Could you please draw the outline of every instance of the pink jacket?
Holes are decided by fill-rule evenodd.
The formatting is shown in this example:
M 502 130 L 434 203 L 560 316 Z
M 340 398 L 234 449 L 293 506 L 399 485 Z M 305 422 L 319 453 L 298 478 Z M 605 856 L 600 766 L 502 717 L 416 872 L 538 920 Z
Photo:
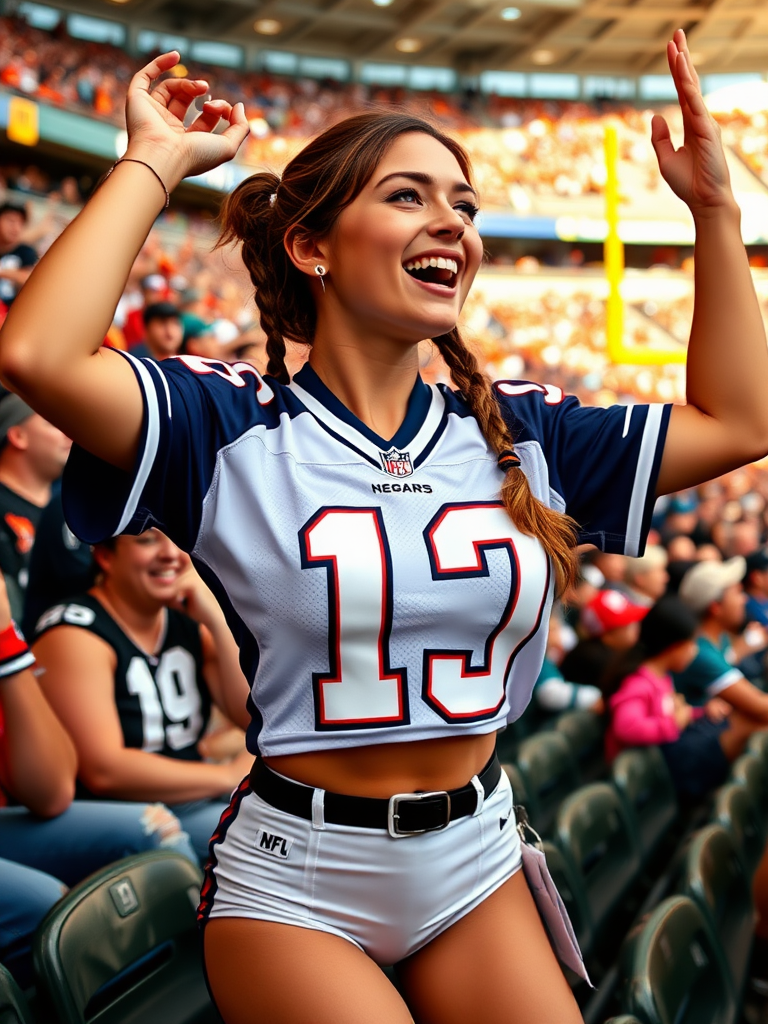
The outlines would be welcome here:
M 674 717 L 674 689 L 671 676 L 660 677 L 642 666 L 635 673 L 625 678 L 617 691 L 609 700 L 610 723 L 605 736 L 605 756 L 609 764 L 624 748 L 672 742 L 679 738 L 680 732 Z M 703 709 L 696 709 L 697 712 L 703 713 Z

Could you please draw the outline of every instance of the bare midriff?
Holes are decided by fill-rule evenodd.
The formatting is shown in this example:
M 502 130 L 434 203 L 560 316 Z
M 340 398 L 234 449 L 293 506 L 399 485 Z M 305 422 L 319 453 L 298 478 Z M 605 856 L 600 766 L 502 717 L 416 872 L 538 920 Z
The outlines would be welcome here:
M 435 790 L 449 790 L 463 786 L 486 765 L 495 748 L 496 732 L 483 735 L 463 736 L 320 751 L 263 758 L 265 763 L 275 771 L 306 785 L 348 795 L 387 798 L 396 793 Z

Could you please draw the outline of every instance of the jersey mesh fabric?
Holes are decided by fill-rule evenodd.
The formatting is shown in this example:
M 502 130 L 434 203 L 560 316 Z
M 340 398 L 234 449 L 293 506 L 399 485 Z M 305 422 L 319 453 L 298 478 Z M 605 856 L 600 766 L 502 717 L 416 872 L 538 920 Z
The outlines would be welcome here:
M 446 388 L 416 383 L 404 423 L 393 439 L 380 438 L 340 405 L 307 365 L 288 387 L 258 376 L 251 366 L 183 356 L 157 364 L 129 357 L 144 395 L 145 415 L 139 459 L 132 475 L 107 466 L 81 449 L 74 449 L 64 479 L 65 512 L 73 532 L 91 542 L 114 532 L 157 526 L 188 550 L 221 602 L 241 650 L 241 662 L 252 687 L 254 724 L 248 736 L 251 751 L 274 755 L 319 749 L 492 732 L 523 712 L 542 663 L 552 591 L 551 573 L 539 543 L 516 532 L 498 500 L 502 474 L 463 398 Z M 586 409 L 557 390 L 528 382 L 500 382 L 498 396 L 535 494 L 554 507 L 567 509 L 584 525 L 583 537 L 608 550 L 637 555 L 645 540 L 670 407 L 646 406 Z

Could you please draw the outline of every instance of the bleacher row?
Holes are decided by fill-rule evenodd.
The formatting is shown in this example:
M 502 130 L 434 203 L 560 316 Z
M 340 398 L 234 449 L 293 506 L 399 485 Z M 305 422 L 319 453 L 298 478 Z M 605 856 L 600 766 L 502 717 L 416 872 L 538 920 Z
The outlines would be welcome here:
M 612 1012 L 611 1024 L 736 1024 L 743 1016 L 755 920 L 750 884 L 768 835 L 768 732 L 754 734 L 746 752 L 733 764 L 730 778 L 707 807 L 679 807 L 663 755 L 654 747 L 624 751 L 608 770 L 602 756 L 601 718 L 587 711 L 565 712 L 552 726 L 525 736 L 526 722 L 511 727 L 499 736 L 499 753 L 519 804 L 525 807 L 530 823 L 542 837 L 548 864 L 571 916 L 595 990 L 572 978 L 586 1024 L 599 1024 Z M 165 851 L 126 858 L 86 879 L 56 905 L 37 931 L 34 954 L 37 984 L 31 1006 L 5 970 L 0 966 L 0 1024 L 215 1024 L 221 1020 L 209 999 L 203 976 L 195 912 L 202 876 L 186 859 Z
M 628 1015 L 610 1019 L 612 1024 L 670 1024 L 732 1024 L 745 1018 L 755 918 L 751 884 L 768 836 L 768 731 L 754 734 L 744 754 L 733 764 L 728 782 L 704 805 L 680 807 L 665 760 L 656 746 L 623 751 L 608 770 L 602 758 L 602 720 L 589 711 L 565 712 L 550 728 L 525 736 L 526 724 L 517 724 L 499 736 L 499 752 L 519 804 L 525 806 L 531 824 L 542 837 L 548 864 L 572 919 L 595 990 L 572 979 L 586 1024 L 599 1024 L 610 1013 Z

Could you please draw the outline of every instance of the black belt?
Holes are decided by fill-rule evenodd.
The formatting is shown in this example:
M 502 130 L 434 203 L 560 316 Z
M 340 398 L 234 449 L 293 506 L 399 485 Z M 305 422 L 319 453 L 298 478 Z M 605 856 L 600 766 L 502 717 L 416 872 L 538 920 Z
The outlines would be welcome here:
M 451 821 L 475 813 L 478 803 L 478 794 L 473 784 L 469 783 L 463 787 L 449 791 L 398 793 L 387 799 L 361 797 L 324 792 L 324 821 L 336 824 L 386 830 L 395 838 L 444 829 Z M 283 777 L 270 770 L 261 759 L 256 759 L 250 774 L 251 789 L 268 803 L 280 810 L 311 821 L 314 789 Z M 486 797 L 494 791 L 501 776 L 501 766 L 495 754 L 477 777 Z

